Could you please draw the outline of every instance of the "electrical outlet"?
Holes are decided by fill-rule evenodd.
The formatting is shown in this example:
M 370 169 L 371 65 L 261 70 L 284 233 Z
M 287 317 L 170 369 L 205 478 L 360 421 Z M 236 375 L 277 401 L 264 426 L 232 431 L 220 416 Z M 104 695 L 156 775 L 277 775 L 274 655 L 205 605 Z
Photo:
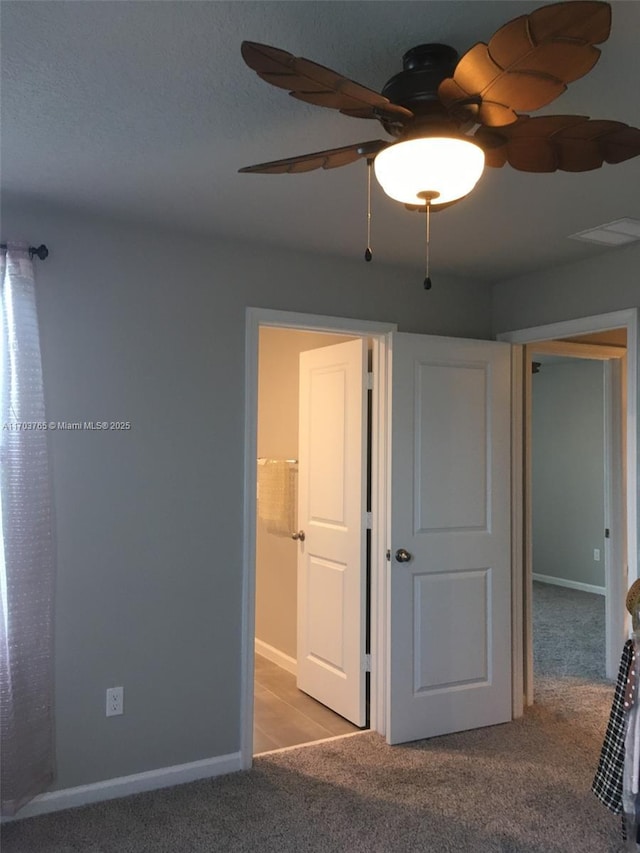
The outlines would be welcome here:
M 601 557 L 600 549 L 594 549 L 593 554 L 594 561 L 600 561 Z
M 106 689 L 106 717 L 123 714 L 123 696 L 124 688 L 120 686 Z

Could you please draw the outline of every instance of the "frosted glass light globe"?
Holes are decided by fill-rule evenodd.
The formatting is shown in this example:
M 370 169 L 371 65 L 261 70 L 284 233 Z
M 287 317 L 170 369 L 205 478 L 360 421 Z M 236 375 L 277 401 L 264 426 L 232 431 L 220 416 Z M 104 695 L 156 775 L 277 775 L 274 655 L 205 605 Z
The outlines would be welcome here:
M 391 197 L 406 204 L 424 205 L 425 201 L 418 194 L 422 192 L 435 192 L 439 193 L 433 204 L 442 204 L 462 198 L 472 190 L 482 174 L 484 167 L 484 154 L 481 148 L 470 140 L 442 137 L 426 137 L 395 143 L 384 149 L 376 157 L 374 163 L 376 177 L 385 192 Z

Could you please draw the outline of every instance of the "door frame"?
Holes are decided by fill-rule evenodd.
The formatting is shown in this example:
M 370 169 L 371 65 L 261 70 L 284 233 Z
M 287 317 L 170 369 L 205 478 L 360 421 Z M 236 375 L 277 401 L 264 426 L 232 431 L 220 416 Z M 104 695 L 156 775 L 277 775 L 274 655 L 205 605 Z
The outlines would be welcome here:
M 372 505 L 371 562 L 370 729 L 384 735 L 386 731 L 385 705 L 387 596 L 386 592 L 385 551 L 387 536 L 387 479 L 388 435 L 387 411 L 388 405 L 387 374 L 389 333 L 398 329 L 396 324 L 249 307 L 246 311 L 245 344 L 245 439 L 244 462 L 244 523 L 242 588 L 240 724 L 240 759 L 242 770 L 251 768 L 253 761 L 253 748 L 256 556 L 256 483 L 259 332 L 261 326 L 267 326 L 370 338 L 373 340 L 372 459 L 371 483 Z
M 626 378 L 617 384 L 625 398 L 626 418 L 626 445 L 624 449 L 623 486 L 617 491 L 624 494 L 626 510 L 624 526 L 626 535 L 627 567 L 626 579 L 620 576 L 622 572 L 610 571 L 607 580 L 611 593 L 607 597 L 610 608 L 618 607 L 617 619 L 611 614 L 620 631 L 618 646 L 624 641 L 626 630 L 623 605 L 625 588 L 638 577 L 638 527 L 640 522 L 637 489 L 640 476 L 639 461 L 637 455 L 640 427 L 638 419 L 639 337 L 639 312 L 636 307 L 619 311 L 564 321 L 499 334 L 496 339 L 517 344 L 528 345 L 541 344 L 563 338 L 606 331 L 625 327 L 627 336 L 626 357 Z M 514 496 L 516 517 L 522 519 L 522 561 L 523 565 L 522 586 L 522 603 L 514 613 L 514 663 L 518 670 L 518 681 L 523 684 L 525 703 L 533 703 L 531 587 L 532 582 L 531 527 L 530 494 L 530 450 L 525 447 L 524 470 L 524 487 L 516 490 Z M 531 388 L 530 375 L 526 375 L 523 385 L 523 422 L 530 418 L 531 406 Z M 606 401 L 608 426 L 615 431 L 615 420 L 612 421 L 613 408 L 610 396 Z M 616 638 L 612 636 L 608 658 L 614 658 Z M 609 391 L 616 386 L 615 370 L 609 378 Z M 615 484 L 611 484 L 614 503 L 608 509 L 615 513 Z M 607 667 L 611 669 L 611 660 L 607 659 Z
M 527 474 L 529 506 L 532 506 L 530 490 L 533 486 L 532 465 L 532 435 L 531 422 L 533 411 L 531 362 L 539 355 L 558 355 L 570 358 L 603 362 L 603 393 L 602 407 L 604 426 L 604 527 L 612 531 L 611 537 L 604 540 L 605 602 L 605 663 L 606 677 L 615 681 L 619 663 L 620 639 L 625 633 L 624 601 L 626 572 L 624 565 L 626 537 L 624 510 L 623 432 L 620 416 L 623 410 L 623 383 L 626 373 L 627 347 L 557 341 L 525 344 L 525 382 L 527 386 L 527 402 L 525 462 Z M 527 662 L 527 689 L 530 694 L 533 690 L 531 658 Z M 533 571 L 531 548 L 526 555 Z M 526 607 L 532 606 L 532 598 L 529 594 Z M 528 515 L 527 522 L 529 533 L 532 520 Z M 531 533 L 528 540 L 533 548 L 533 538 Z

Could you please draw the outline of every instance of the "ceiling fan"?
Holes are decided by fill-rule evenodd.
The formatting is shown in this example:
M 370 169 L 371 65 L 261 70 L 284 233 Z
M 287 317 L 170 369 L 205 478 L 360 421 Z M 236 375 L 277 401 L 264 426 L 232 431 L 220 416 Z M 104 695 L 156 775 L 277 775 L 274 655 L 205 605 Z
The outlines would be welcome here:
M 241 168 L 240 173 L 297 173 L 343 166 L 364 158 L 385 192 L 411 209 L 427 211 L 427 234 L 429 213 L 447 207 L 465 197 L 478 182 L 485 165 L 499 168 L 507 164 L 525 172 L 587 171 L 640 155 L 640 130 L 619 121 L 597 120 L 577 115 L 528 116 L 528 112 L 544 107 L 564 92 L 568 84 L 589 72 L 600 58 L 597 46 L 610 36 L 611 6 L 598 0 L 573 0 L 544 6 L 504 24 L 487 43 L 479 42 L 460 58 L 455 48 L 442 44 L 421 44 L 404 54 L 402 71 L 389 79 L 380 94 L 314 62 L 270 46 L 244 41 L 241 48 L 244 61 L 265 81 L 288 91 L 292 97 L 357 118 L 377 119 L 393 140 L 373 140 Z M 369 245 L 365 257 L 372 258 Z M 426 287 L 431 285 L 427 270 Z

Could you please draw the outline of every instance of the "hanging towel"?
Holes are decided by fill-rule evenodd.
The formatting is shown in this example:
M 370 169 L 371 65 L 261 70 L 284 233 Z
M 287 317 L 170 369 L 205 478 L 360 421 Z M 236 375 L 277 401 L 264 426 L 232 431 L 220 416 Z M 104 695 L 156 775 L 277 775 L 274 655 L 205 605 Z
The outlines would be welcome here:
M 258 517 L 266 523 L 267 532 L 277 536 L 290 537 L 295 529 L 296 489 L 296 466 L 286 460 L 274 459 L 259 459 L 258 464 Z

